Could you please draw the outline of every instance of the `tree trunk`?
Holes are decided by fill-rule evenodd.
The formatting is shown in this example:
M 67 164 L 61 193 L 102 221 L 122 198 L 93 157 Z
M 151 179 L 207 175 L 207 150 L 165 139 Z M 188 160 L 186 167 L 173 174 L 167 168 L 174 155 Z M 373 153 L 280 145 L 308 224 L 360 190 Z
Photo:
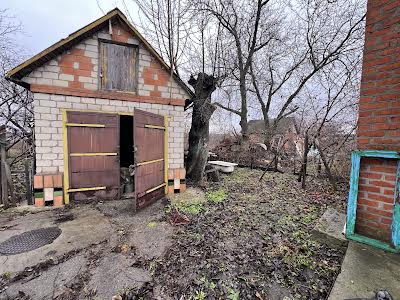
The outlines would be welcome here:
M 336 182 L 332 174 L 330 167 L 324 154 L 319 144 L 318 140 L 316 140 L 315 143 L 317 150 L 318 148 L 319 154 L 323 163 L 329 180 L 335 192 L 337 190 Z
M 309 140 L 308 133 L 305 134 L 304 142 L 303 153 L 303 157 L 301 169 L 299 173 L 298 181 L 300 182 L 301 180 L 302 184 L 302 188 L 305 189 L 306 183 L 307 166 L 308 160 L 309 144 Z
M 188 83 L 193 86 L 195 93 L 192 99 L 193 103 L 192 123 L 189 135 L 189 151 L 186 164 L 186 168 L 187 178 L 195 184 L 198 184 L 203 178 L 204 171 L 208 157 L 208 151 L 207 146 L 209 138 L 209 122 L 212 115 L 216 108 L 211 102 L 211 94 L 216 88 L 217 79 L 204 73 L 199 73 L 196 80 L 192 75 Z
M 245 82 L 246 82 L 245 73 L 243 74 L 242 70 L 240 76 L 240 85 L 241 107 L 241 112 L 240 116 L 241 118 L 240 123 L 242 134 L 242 138 L 245 142 L 249 140 L 248 128 L 248 124 L 247 113 L 248 112 L 247 105 L 247 94 Z

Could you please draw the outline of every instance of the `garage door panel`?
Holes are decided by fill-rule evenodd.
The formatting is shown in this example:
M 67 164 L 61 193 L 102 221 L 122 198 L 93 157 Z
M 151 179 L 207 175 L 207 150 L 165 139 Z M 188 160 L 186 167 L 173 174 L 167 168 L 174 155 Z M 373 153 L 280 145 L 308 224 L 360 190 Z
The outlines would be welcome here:
M 142 140 L 142 143 L 136 143 L 137 151 L 136 158 L 137 162 L 142 162 L 154 160 L 158 159 L 163 158 L 164 154 L 164 140 L 163 138 L 164 134 L 163 130 L 147 128 L 137 128 L 137 133 L 138 137 Z
M 96 156 L 86 157 L 83 156 L 79 157 L 71 157 L 70 160 L 70 167 L 75 173 L 78 172 L 91 171 L 89 172 L 95 171 L 99 171 L 113 169 L 116 161 L 118 160 L 118 156 Z
M 138 167 L 135 175 L 139 178 L 138 182 L 138 186 L 135 186 L 139 193 L 143 193 L 150 189 L 160 185 L 164 183 L 165 178 L 164 177 L 164 162 L 162 161 Z
M 114 179 L 119 176 L 119 171 L 113 170 L 108 170 L 106 171 L 99 171 L 87 172 L 89 171 L 81 172 L 72 172 L 71 188 L 73 189 L 80 188 L 99 187 L 114 188 L 118 188 L 118 184 Z
M 135 156 L 136 171 L 135 172 L 135 187 L 136 201 L 138 208 L 146 206 L 151 202 L 157 200 L 165 195 L 165 190 L 164 186 L 165 180 L 164 139 L 165 134 L 164 125 L 164 117 L 151 113 L 135 109 L 134 116 L 134 140 L 136 149 Z
M 117 130 L 117 128 L 99 128 L 77 127 L 69 127 L 69 133 L 71 141 L 70 149 L 71 153 L 85 153 L 92 152 L 90 153 L 105 152 L 115 152 L 118 148 L 118 142 L 115 137 L 115 133 Z
M 107 127 L 117 127 L 118 125 L 118 119 L 112 114 L 97 113 L 91 112 L 68 112 L 68 121 L 69 123 L 73 123 L 96 124 L 101 124 L 106 126 Z
M 67 112 L 67 123 L 69 124 L 67 128 L 68 143 L 69 175 L 70 189 L 89 188 L 97 187 L 118 188 L 120 179 L 119 160 L 117 155 L 107 155 L 110 154 L 119 153 L 119 118 L 117 114 L 86 112 Z M 91 125 L 104 125 L 104 127 L 91 127 Z M 84 126 L 76 126 L 76 124 L 84 124 Z
M 139 114 L 136 112 L 140 110 L 135 110 L 135 115 L 134 113 L 135 119 L 135 126 L 139 127 L 143 127 L 148 124 L 151 124 L 157 126 L 164 126 L 164 120 L 163 116 L 158 115 L 150 112 L 141 111 Z

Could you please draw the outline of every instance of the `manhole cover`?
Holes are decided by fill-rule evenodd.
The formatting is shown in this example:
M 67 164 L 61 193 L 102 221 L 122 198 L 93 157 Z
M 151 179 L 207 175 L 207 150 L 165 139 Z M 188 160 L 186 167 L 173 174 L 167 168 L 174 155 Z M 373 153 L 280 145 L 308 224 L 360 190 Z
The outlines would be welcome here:
M 7 255 L 11 255 L 18 254 L 30 251 L 51 243 L 61 234 L 61 229 L 57 227 L 50 227 L 46 228 L 42 228 L 26 232 L 12 237 L 0 244 L 0 254 Z

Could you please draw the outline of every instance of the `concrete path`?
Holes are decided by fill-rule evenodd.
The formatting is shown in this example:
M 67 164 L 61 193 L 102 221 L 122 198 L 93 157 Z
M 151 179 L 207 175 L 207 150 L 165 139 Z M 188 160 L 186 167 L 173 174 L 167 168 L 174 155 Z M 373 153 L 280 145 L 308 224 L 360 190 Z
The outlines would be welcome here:
M 30 299 L 111 299 L 113 295 L 133 289 L 139 289 L 146 283 L 151 281 L 151 274 L 158 260 L 172 244 L 171 237 L 175 229 L 164 219 L 164 206 L 160 201 L 136 213 L 132 208 L 132 201 L 124 200 L 102 202 L 95 205 L 83 205 L 67 210 L 59 209 L 22 212 L 8 211 L 0 214 L 0 243 L 15 235 L 34 229 L 53 226 L 58 226 L 62 231 L 61 235 L 52 243 L 32 251 L 15 255 L 4 256 L 0 255 L 0 300 L 7 299 L 22 299 L 24 295 Z M 66 214 L 73 216 L 60 222 L 60 216 Z
M 400 299 L 400 254 L 393 254 L 362 244 L 350 241 L 342 266 L 342 269 L 336 281 L 330 296 L 328 300 L 340 300 L 360 298 L 373 298 L 378 290 L 386 290 L 390 293 L 394 300 Z

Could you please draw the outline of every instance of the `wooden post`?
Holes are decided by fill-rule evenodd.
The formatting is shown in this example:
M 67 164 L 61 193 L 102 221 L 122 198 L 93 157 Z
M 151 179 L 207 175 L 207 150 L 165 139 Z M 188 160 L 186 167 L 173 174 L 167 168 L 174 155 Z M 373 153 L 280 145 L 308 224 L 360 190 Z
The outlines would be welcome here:
M 4 203 L 4 208 L 8 208 L 9 207 L 8 196 L 8 188 L 6 170 L 6 130 L 4 125 L 0 127 L 0 147 L 1 167 L 1 190 L 2 194 L 1 194 L 3 205 Z

